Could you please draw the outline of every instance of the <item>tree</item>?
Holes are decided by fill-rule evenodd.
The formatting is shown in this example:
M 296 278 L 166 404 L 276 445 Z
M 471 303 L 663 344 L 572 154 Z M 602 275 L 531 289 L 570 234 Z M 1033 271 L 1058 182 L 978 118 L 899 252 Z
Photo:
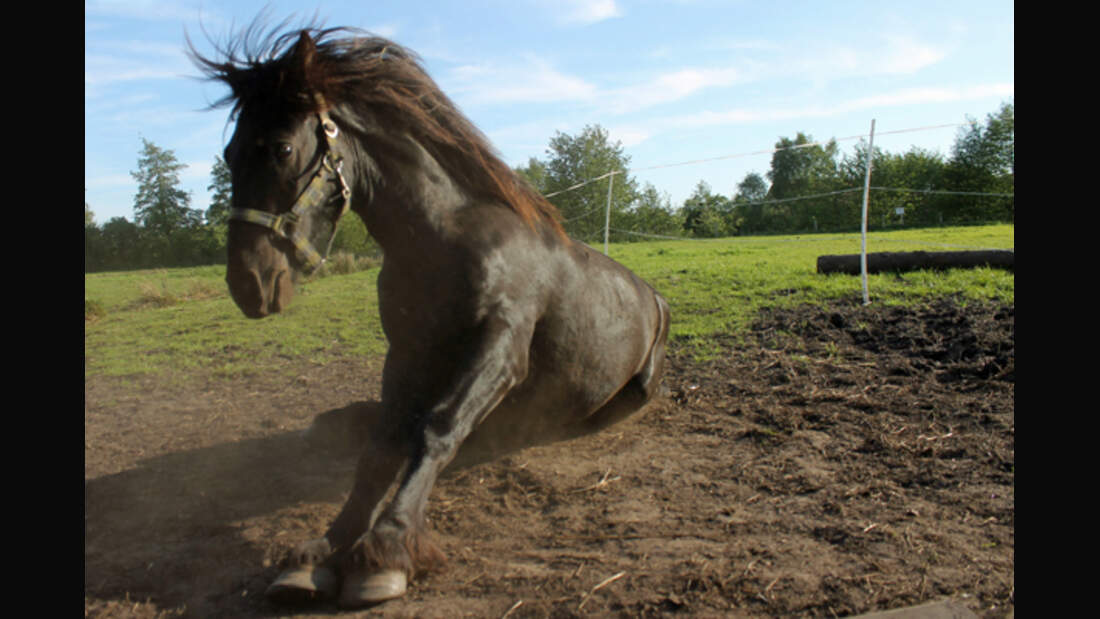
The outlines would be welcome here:
M 759 173 L 752 172 L 747 174 L 737 186 L 737 191 L 733 199 L 734 202 L 740 204 L 758 202 L 766 199 L 768 191 L 768 186 L 763 177 Z
M 974 122 L 967 128 L 961 129 L 954 145 L 946 173 L 946 183 L 953 191 L 984 193 L 1014 193 L 1014 103 L 1003 103 L 998 112 L 987 115 L 984 127 Z M 951 200 L 947 208 L 950 221 L 1014 221 L 1014 199 L 1010 197 L 990 196 L 970 196 L 960 195 Z
M 100 230 L 95 224 L 94 219 L 94 214 L 86 201 L 85 203 L 85 242 L 84 246 L 85 254 L 85 273 L 89 272 L 96 269 L 103 259 L 103 251 Z
M 764 202 L 767 198 L 768 186 L 763 177 L 759 173 L 752 172 L 747 174 L 737 186 L 737 190 L 732 200 L 734 212 L 741 224 L 738 228 L 759 233 L 763 228 L 763 218 Z
M 575 185 L 604 175 L 609 172 L 627 170 L 630 158 L 624 154 L 621 142 L 611 142 L 607 131 L 598 125 L 585 127 L 576 137 L 558 131 L 551 140 L 547 152 L 549 158 L 545 165 L 545 186 L 541 188 L 547 194 L 564 190 Z M 570 235 L 582 240 L 593 241 L 602 239 L 608 200 L 608 179 L 603 179 L 573 190 L 567 191 L 551 198 L 551 202 L 561 211 L 565 228 Z M 612 182 L 611 209 L 611 227 L 616 227 L 637 196 L 636 181 L 625 173 L 615 174 Z
M 104 224 L 100 230 L 99 237 L 102 246 L 99 264 L 89 265 L 88 269 L 117 270 L 158 266 L 148 259 L 148 253 L 143 251 L 146 239 L 141 228 L 132 222 L 122 217 L 113 217 Z
M 942 189 L 945 164 L 940 154 L 913 146 L 908 152 L 901 154 L 886 153 L 877 147 L 874 153 L 871 182 L 873 189 L 870 196 L 868 217 L 871 224 L 876 225 L 880 222 L 931 225 L 939 222 L 941 196 L 925 192 Z M 845 156 L 840 165 L 840 174 L 846 186 L 861 187 L 866 175 L 867 143 L 862 141 L 855 148 L 851 157 Z M 861 216 L 861 204 L 853 197 L 861 194 L 857 193 L 844 198 L 842 211 L 836 223 L 840 228 L 851 227 Z
M 349 211 L 338 221 L 331 249 L 333 254 L 340 251 L 347 252 L 359 256 L 381 256 L 381 249 L 369 234 L 362 220 Z
M 693 236 L 704 238 L 714 238 L 732 235 L 736 230 L 731 230 L 729 218 L 732 210 L 730 201 L 722 195 L 713 193 L 709 185 L 703 181 L 699 181 L 692 195 L 686 199 L 681 209 L 684 230 Z
M 179 188 L 180 181 L 179 172 L 187 166 L 178 162 L 173 152 L 159 148 L 154 143 L 142 138 L 143 148 L 138 161 L 138 170 L 130 173 L 139 186 L 134 202 L 135 221 L 155 236 L 166 238 L 174 231 L 200 225 L 202 221 L 202 211 L 189 208 L 190 194 Z
M 231 204 L 232 188 L 230 171 L 222 158 L 217 156 L 211 170 L 211 184 L 206 188 L 213 193 L 209 206 L 205 213 L 205 220 L 208 225 L 221 226 L 227 223 Z
M 799 132 L 794 139 L 782 138 L 776 143 L 768 177 L 771 183 L 767 196 L 768 200 L 788 200 L 832 192 L 840 188 L 836 159 L 838 148 L 835 140 L 831 140 L 824 145 L 815 144 L 812 137 Z M 772 231 L 808 230 L 813 228 L 815 220 L 835 204 L 829 195 L 821 198 L 792 201 L 767 205 L 764 216 L 765 225 Z
M 641 234 L 618 234 L 612 229 L 613 238 L 618 241 L 632 241 L 645 240 L 645 235 L 682 236 L 682 222 L 671 206 L 671 201 L 667 193 L 660 192 L 651 183 L 646 183 L 629 210 L 623 214 L 617 229 L 626 230 Z
M 534 189 L 540 193 L 549 193 L 546 191 L 547 177 L 547 169 L 545 164 L 534 157 L 529 157 L 527 166 L 521 167 L 517 167 L 513 170 L 524 179 L 531 184 Z

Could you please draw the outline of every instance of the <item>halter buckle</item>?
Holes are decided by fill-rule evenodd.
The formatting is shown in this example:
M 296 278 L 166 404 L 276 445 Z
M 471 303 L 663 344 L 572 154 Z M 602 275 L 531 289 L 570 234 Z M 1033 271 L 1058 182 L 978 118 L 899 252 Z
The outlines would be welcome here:
M 274 231 L 286 239 L 292 236 L 293 229 L 298 223 L 300 218 L 298 213 L 292 210 L 275 216 L 271 226 Z

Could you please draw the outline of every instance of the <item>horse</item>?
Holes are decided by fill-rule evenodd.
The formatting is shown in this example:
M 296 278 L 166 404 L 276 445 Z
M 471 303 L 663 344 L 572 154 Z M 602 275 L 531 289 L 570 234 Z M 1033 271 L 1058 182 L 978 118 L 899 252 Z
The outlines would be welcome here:
M 426 529 L 425 507 L 433 486 L 443 471 L 486 461 L 535 445 L 577 438 L 601 430 L 646 408 L 660 394 L 670 316 L 669 304 L 654 288 L 620 264 L 565 234 L 557 209 L 502 161 L 487 139 L 436 85 L 415 53 L 390 40 L 352 29 L 309 26 L 261 35 L 251 26 L 207 59 L 189 44 L 189 54 L 207 79 L 227 84 L 231 92 L 211 107 L 232 104 L 233 135 L 223 150 L 232 185 L 226 278 L 231 297 L 244 315 L 257 320 L 288 308 L 296 284 L 325 260 L 339 219 L 349 211 L 359 216 L 384 253 L 377 281 L 380 318 L 388 346 L 383 368 L 380 402 L 367 408 L 369 432 L 356 425 L 354 405 L 341 418 L 353 425 L 359 453 L 352 492 L 322 538 L 301 542 L 265 593 L 277 605 L 323 599 L 353 609 L 404 596 L 409 582 L 443 565 L 445 557 Z

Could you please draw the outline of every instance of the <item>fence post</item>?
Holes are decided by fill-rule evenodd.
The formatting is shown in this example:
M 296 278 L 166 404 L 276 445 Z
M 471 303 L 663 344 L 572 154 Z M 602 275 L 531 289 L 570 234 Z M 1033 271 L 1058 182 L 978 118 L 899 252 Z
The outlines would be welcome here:
M 609 182 L 607 203 L 605 219 L 605 226 L 604 243 L 605 255 L 609 255 L 609 230 L 610 210 L 612 195 L 613 180 L 615 171 L 609 175 Z
M 863 305 L 870 305 L 868 286 L 867 269 L 867 230 L 869 195 L 869 191 L 873 156 L 873 145 L 875 126 L 875 119 L 872 119 L 870 132 L 866 166 L 862 208 L 861 241 L 861 254 L 860 263 L 863 292 Z

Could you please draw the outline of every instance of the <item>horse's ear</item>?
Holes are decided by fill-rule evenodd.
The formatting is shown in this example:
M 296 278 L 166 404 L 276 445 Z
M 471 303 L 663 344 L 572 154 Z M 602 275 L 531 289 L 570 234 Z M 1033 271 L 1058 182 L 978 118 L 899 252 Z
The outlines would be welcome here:
M 317 52 L 316 44 L 308 32 L 303 29 L 290 55 L 291 61 L 291 70 L 297 77 L 305 91 L 311 90 L 310 84 L 313 73 L 312 69 Z

